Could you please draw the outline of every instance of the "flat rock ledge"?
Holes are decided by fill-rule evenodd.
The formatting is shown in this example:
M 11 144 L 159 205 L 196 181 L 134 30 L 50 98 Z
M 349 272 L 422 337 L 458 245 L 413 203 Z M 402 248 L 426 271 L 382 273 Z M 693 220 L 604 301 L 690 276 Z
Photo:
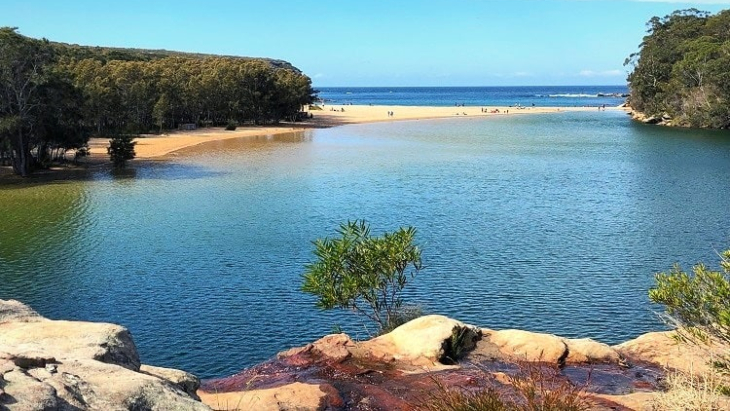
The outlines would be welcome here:
M 194 376 L 182 371 L 142 365 L 132 337 L 126 328 L 112 324 L 71 321 L 55 321 L 44 318 L 27 306 L 15 300 L 0 300 L 0 410 L 42 410 L 211 410 L 198 400 L 196 393 L 200 381 Z
M 515 378 L 531 373 L 551 378 L 552 383 L 566 383 L 583 388 L 592 410 L 651 410 L 654 398 L 662 389 L 662 380 L 667 369 L 691 371 L 704 361 L 702 350 L 677 344 L 670 333 L 651 333 L 616 346 L 611 346 L 589 339 L 572 339 L 520 330 L 495 330 L 473 326 L 443 316 L 429 315 L 414 320 L 387 334 L 362 342 L 353 341 L 347 334 L 332 334 L 307 345 L 279 353 L 277 357 L 227 378 L 205 381 L 198 392 L 203 401 L 215 410 L 258 409 L 270 410 L 413 410 L 443 389 L 469 390 L 491 388 L 508 395 L 514 392 Z

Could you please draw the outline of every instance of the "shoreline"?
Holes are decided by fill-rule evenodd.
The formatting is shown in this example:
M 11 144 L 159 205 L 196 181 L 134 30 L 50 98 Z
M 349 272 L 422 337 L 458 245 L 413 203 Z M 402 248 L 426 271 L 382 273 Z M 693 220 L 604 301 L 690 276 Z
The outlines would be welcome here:
M 130 162 L 149 161 L 163 161 L 171 159 L 176 152 L 206 143 L 234 139 L 279 135 L 319 128 L 329 128 L 347 125 L 388 122 L 451 119 L 467 119 L 500 117 L 518 115 L 543 114 L 555 114 L 567 112 L 595 112 L 599 107 L 554 107 L 464 106 L 407 106 L 385 105 L 346 105 L 324 105 L 317 110 L 307 110 L 313 117 L 299 123 L 284 123 L 268 126 L 242 126 L 233 131 L 227 131 L 222 127 L 215 127 L 186 131 L 172 130 L 162 134 L 147 134 L 135 139 L 137 143 L 135 147 L 136 157 Z M 59 171 L 63 175 L 85 169 L 100 167 L 111 164 L 107 151 L 109 144 L 109 137 L 95 137 L 89 139 L 89 155 L 78 160 L 78 165 L 64 164 L 35 174 L 58 176 Z M 4 182 L 16 180 L 11 166 L 2 166 L 0 170 L 0 177 Z M 629 112 L 631 108 L 619 107 L 606 107 L 604 111 L 616 111 Z
M 352 124 L 361 124 L 381 122 L 412 121 L 457 118 L 483 118 L 518 115 L 589 111 L 596 111 L 598 107 L 512 107 L 490 106 L 481 107 L 471 106 L 438 107 L 428 106 L 342 105 L 324 105 L 321 110 L 306 110 L 314 117 L 300 123 L 287 123 L 271 126 L 242 126 L 233 131 L 226 131 L 222 127 L 206 128 L 189 131 L 173 131 L 159 135 L 149 135 L 135 139 L 136 143 L 135 150 L 137 154 L 133 161 L 159 159 L 183 149 L 210 142 L 241 138 L 283 134 L 315 128 L 328 128 Z M 107 149 L 109 138 L 96 137 L 89 140 L 90 156 L 81 161 L 85 164 L 90 165 L 108 162 Z M 609 111 L 625 110 L 619 107 L 605 107 Z

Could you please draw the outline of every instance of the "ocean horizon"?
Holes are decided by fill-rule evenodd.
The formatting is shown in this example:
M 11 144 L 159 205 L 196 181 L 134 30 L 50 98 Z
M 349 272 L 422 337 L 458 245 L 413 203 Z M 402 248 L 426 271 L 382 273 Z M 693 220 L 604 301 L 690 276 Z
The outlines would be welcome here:
M 392 105 L 415 106 L 513 106 L 560 107 L 591 107 L 604 106 L 613 107 L 623 104 L 626 100 L 629 91 L 627 86 L 606 85 L 596 86 L 505 86 L 453 87 L 449 86 L 427 87 L 322 87 L 316 88 L 319 98 L 324 104 L 347 105 Z

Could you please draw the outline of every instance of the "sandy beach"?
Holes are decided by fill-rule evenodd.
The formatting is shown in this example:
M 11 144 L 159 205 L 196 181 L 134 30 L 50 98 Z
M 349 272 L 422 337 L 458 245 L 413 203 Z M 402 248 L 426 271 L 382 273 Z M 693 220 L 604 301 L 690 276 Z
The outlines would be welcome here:
M 212 141 L 257 136 L 281 134 L 308 128 L 323 128 L 349 124 L 396 121 L 409 121 L 448 118 L 479 118 L 499 116 L 556 113 L 572 111 L 596 111 L 597 107 L 526 107 L 522 108 L 508 107 L 470 107 L 389 106 L 348 105 L 324 105 L 322 109 L 309 111 L 313 117 L 305 122 L 288 125 L 266 127 L 240 127 L 234 131 L 226 131 L 222 128 L 209 128 L 190 131 L 175 131 L 160 135 L 147 135 L 137 139 L 136 152 L 136 159 L 149 159 L 165 156 L 181 149 Z M 109 138 L 92 138 L 89 142 L 92 162 L 108 159 L 107 150 Z M 621 110 L 621 108 L 607 108 L 605 110 Z

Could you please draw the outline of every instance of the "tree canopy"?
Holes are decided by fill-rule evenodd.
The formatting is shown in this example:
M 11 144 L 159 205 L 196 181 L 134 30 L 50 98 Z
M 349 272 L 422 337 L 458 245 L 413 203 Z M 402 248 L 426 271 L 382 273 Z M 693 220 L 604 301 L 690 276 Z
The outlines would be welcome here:
M 0 28 L 0 162 L 10 160 L 17 174 L 27 175 L 35 168 L 44 165 L 66 150 L 84 147 L 90 134 L 110 136 L 157 132 L 191 123 L 203 126 L 219 126 L 234 122 L 241 124 L 266 124 L 295 119 L 302 106 L 313 102 L 315 92 L 312 88 L 310 78 L 288 63 L 278 60 L 179 53 L 160 50 L 119 49 L 70 45 L 29 38 L 18 33 L 16 28 Z
M 673 125 L 714 128 L 730 128 L 730 41 L 730 9 L 714 15 L 693 9 L 675 12 L 662 18 L 654 17 L 648 23 L 648 34 L 643 39 L 638 52 L 631 55 L 624 63 L 634 68 L 628 78 L 630 90 L 630 103 L 633 108 L 650 116 L 671 116 Z

